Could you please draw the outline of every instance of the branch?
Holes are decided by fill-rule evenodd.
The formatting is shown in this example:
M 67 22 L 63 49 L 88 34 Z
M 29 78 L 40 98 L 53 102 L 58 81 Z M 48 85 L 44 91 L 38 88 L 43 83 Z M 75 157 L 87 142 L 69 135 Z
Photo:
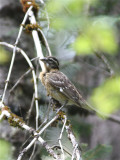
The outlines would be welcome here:
M 109 63 L 107 59 L 103 54 L 96 52 L 95 51 L 96 56 L 101 59 L 106 66 L 111 76 L 114 75 L 114 72 Z
M 30 72 L 31 72 L 31 69 L 30 69 L 26 71 L 17 81 L 14 85 L 9 91 L 10 92 L 12 92 L 20 82 L 24 77 L 25 76 Z
M 21 49 L 17 47 L 16 46 L 16 51 L 21 53 L 23 55 L 27 62 L 30 67 L 30 68 L 32 71 L 33 79 L 34 83 L 35 97 L 36 111 L 36 128 L 38 128 L 38 115 L 39 117 L 38 113 L 39 115 L 38 106 L 38 92 L 37 85 L 36 76 L 33 65 L 32 64 L 29 58 L 25 52 Z M 13 49 L 14 47 L 14 46 L 5 42 L 0 42 L 0 45 L 3 45 Z
M 25 122 L 18 116 L 11 112 L 10 108 L 7 106 L 5 106 L 1 101 L 0 104 L 0 108 L 1 112 L 2 112 L 0 116 L 0 120 L 2 120 L 3 117 L 4 119 L 4 117 L 8 119 L 9 124 L 12 126 L 21 128 L 33 133 L 34 137 L 35 137 L 27 147 L 22 151 L 17 160 L 21 160 L 22 157 L 27 150 L 34 144 L 37 139 L 47 151 L 50 155 L 51 155 L 57 160 L 61 160 L 55 152 L 51 148 L 44 139 L 41 138 L 40 135 L 44 130 L 44 129 L 41 131 L 39 133 L 32 128 L 25 124 Z M 55 120 L 56 120 L 57 117 L 58 119 L 58 115 L 54 118 L 55 119 L 50 121 L 52 122 L 46 125 L 48 126 Z
M 108 118 L 107 119 L 113 122 L 120 124 L 120 117 L 115 115 L 110 115 L 106 117 Z
M 70 140 L 73 146 L 74 150 L 73 149 L 72 159 L 76 158 L 76 160 L 82 160 L 81 154 L 79 148 L 79 146 L 72 131 L 71 126 L 69 122 L 67 122 L 66 126 L 65 124 L 66 131 L 68 135 L 68 137 Z M 64 124 L 67 118 L 65 114 L 63 114 L 63 119 L 62 120 Z
M 43 32 L 40 28 L 36 29 L 40 32 L 44 40 L 46 48 L 48 52 L 49 56 L 51 56 L 52 55 L 49 45 L 45 36 Z
M 27 147 L 25 147 L 19 156 L 17 160 L 21 160 L 21 159 L 25 152 L 27 152 L 34 144 L 38 139 L 40 142 L 42 141 L 45 146 L 46 144 L 46 148 L 49 153 L 56 159 L 58 159 L 57 155 L 54 154 L 53 152 L 54 152 L 51 147 L 50 148 L 46 142 L 43 142 L 44 141 L 40 139 L 42 138 L 38 137 L 44 132 L 47 127 L 51 125 L 54 121 L 58 119 L 59 115 L 56 115 L 53 119 L 44 126 L 40 131 L 41 132 L 36 133 L 38 132 L 34 133 L 36 134 L 36 137 L 31 141 Z
M 111 115 L 104 114 L 104 119 L 109 120 L 118 124 L 120 124 L 120 117 L 116 115 L 111 114 Z M 92 115 L 96 115 L 94 111 L 94 114 L 93 112 L 89 112 L 91 116 Z
M 33 30 L 32 33 L 33 38 L 37 53 L 37 57 L 43 58 L 44 56 L 42 50 L 41 44 L 39 39 L 38 32 L 35 30 Z M 33 11 L 30 11 L 29 14 L 29 19 L 31 24 L 36 24 L 37 23 L 34 15 Z M 42 69 L 42 71 L 45 71 L 44 63 L 43 62 L 39 60 L 40 65 Z
M 61 141 L 64 129 L 67 121 L 67 117 L 65 117 L 65 118 L 62 129 L 60 135 L 58 139 L 61 150 L 63 156 L 63 160 L 65 159 L 64 151 L 62 145 Z
M 18 36 L 17 36 L 15 44 L 13 48 L 13 53 L 10 66 L 7 77 L 6 81 L 5 86 L 2 97 L 2 103 L 4 100 L 5 96 L 8 85 L 10 78 L 13 66 L 15 58 L 16 52 L 16 47 L 19 41 L 21 34 L 22 34 L 23 26 L 25 23 L 27 19 L 29 13 L 32 8 L 32 5 L 28 10 L 25 15 L 21 26 L 19 30 Z

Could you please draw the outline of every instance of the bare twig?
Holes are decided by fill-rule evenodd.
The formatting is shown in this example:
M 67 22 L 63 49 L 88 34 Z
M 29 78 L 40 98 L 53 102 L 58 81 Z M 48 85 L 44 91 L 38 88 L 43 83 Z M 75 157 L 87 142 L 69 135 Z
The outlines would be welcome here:
M 54 121 L 58 119 L 59 115 L 58 114 L 53 118 L 52 117 L 52 121 L 51 119 L 40 131 L 39 134 L 40 135 L 44 132 L 47 127 L 48 129 L 48 125 L 49 127 Z
M 110 114 L 112 115 L 104 114 L 104 118 L 105 120 L 109 120 L 118 124 L 120 124 L 120 117 L 116 115 Z M 96 115 L 96 114 L 92 112 L 88 112 L 92 115 Z
M 48 105 L 48 108 L 46 111 L 44 118 L 43 118 L 44 119 L 40 126 L 39 126 L 39 131 L 45 124 L 47 124 L 49 118 L 49 113 L 50 113 L 50 104 Z M 50 102 L 49 102 L 50 103 Z
M 33 6 L 30 6 L 26 13 L 22 22 L 20 28 L 17 39 L 16 40 L 15 45 L 17 45 L 19 41 L 21 35 L 26 21 L 28 17 L 30 11 L 32 10 Z
M 28 126 L 29 124 L 29 119 L 33 108 L 35 97 L 34 93 L 33 95 L 30 107 L 26 117 L 27 123 Z
M 68 134 L 68 138 L 69 138 L 73 146 L 74 150 L 73 154 L 75 154 L 75 156 L 76 160 L 82 160 L 82 159 L 79 148 L 78 149 L 78 144 L 72 131 L 71 126 L 70 124 L 66 124 L 65 126 L 67 134 Z M 62 121 L 63 121 L 64 124 L 67 118 L 65 114 L 63 114 L 64 117 Z
M 33 38 L 35 45 L 37 53 L 37 57 L 43 58 L 44 56 L 42 52 L 42 49 L 38 34 L 39 33 L 35 30 L 33 30 L 32 33 Z M 29 19 L 31 23 L 32 24 L 36 24 L 37 23 L 33 12 L 31 12 L 33 11 L 29 12 Z M 43 72 L 45 70 L 44 63 L 39 60 L 40 65 L 42 69 Z
M 9 107 L 5 106 L 0 100 L 0 108 L 2 113 L 1 115 L 3 116 L 0 116 L 0 120 L 5 117 L 6 118 L 7 118 L 11 126 L 18 127 L 19 127 L 28 131 L 31 133 L 32 132 L 35 137 L 27 147 L 22 151 L 17 160 L 21 160 L 23 155 L 24 155 L 24 154 L 35 142 L 37 140 L 41 143 L 44 148 L 45 146 L 45 148 L 49 154 L 53 156 L 56 160 L 61 160 L 55 152 L 51 148 L 47 143 L 47 142 L 40 137 L 40 133 L 43 133 L 40 131 L 39 133 L 32 128 L 25 124 L 25 122 L 18 116 L 12 113 Z M 51 124 L 53 121 L 52 119 Z M 58 118 L 57 116 L 56 118 Z M 55 121 L 55 118 L 54 119 Z M 50 123 L 49 124 L 50 126 Z
M 62 129 L 60 135 L 58 139 L 61 150 L 63 156 L 63 160 L 65 159 L 65 157 L 63 147 L 61 141 L 64 129 L 66 124 L 67 119 L 66 115 L 65 118 Z
M 52 55 L 49 45 L 45 36 L 43 32 L 40 28 L 36 29 L 41 33 L 45 43 L 45 45 L 49 55 L 50 57 Z
M 31 141 L 27 147 L 23 149 L 23 150 L 19 156 L 22 158 L 22 157 L 24 153 L 24 151 L 28 151 L 36 141 L 38 139 L 39 140 L 40 137 L 39 136 L 44 132 L 46 128 L 52 124 L 59 116 L 60 115 L 57 115 L 50 121 L 41 129 L 39 133 L 37 133 L 36 137 Z M 46 146 L 50 149 L 52 149 L 48 147 L 50 146 Z M 20 160 L 22 159 L 17 159 Z M 53 152 L 52 150 L 51 152 Z M 40 140 L 41 140 L 42 139 L 40 139 Z M 19 157 L 18 156 L 18 158 L 19 158 Z M 38 138 L 38 137 L 39 137 L 39 138 Z
M 46 7 L 45 10 L 47 21 L 48 25 L 47 30 L 48 33 L 50 26 L 50 22 L 47 10 L 46 11 Z
M 2 97 L 2 100 L 1 100 L 3 104 L 5 96 L 8 85 L 10 78 L 13 66 L 13 65 L 15 58 L 15 53 L 16 55 L 15 50 L 15 46 L 14 49 L 12 57 L 10 66 L 7 77 L 6 81 L 5 86 Z
M 113 122 L 120 124 L 120 117 L 115 115 L 110 115 L 106 117 L 108 118 L 107 119 Z
M 36 114 L 37 112 L 36 117 L 36 128 L 38 128 L 38 115 L 39 117 L 38 110 L 38 91 L 37 86 L 36 75 L 34 69 L 34 68 L 29 58 L 23 50 L 17 47 L 16 46 L 16 51 L 21 53 L 24 57 L 29 65 L 32 71 L 33 78 L 34 82 L 35 96 L 36 110 Z M 0 42 L 0 45 L 3 45 L 13 49 L 14 47 L 14 46 L 5 42 Z
M 47 10 L 46 9 L 45 4 L 43 0 L 40 0 L 40 2 L 44 5 L 45 11 L 46 16 L 48 24 L 47 32 L 48 32 L 50 24 L 50 22 Z
M 9 91 L 10 92 L 12 92 L 20 82 L 24 77 L 25 76 L 30 72 L 31 72 L 31 69 L 30 69 L 26 71 L 17 81 L 14 85 Z
M 22 24 L 19 30 L 18 37 L 17 35 L 16 41 L 14 45 L 13 51 L 13 55 L 11 61 L 10 67 L 8 73 L 5 86 L 2 97 L 2 103 L 4 100 L 5 96 L 8 85 L 10 78 L 13 66 L 15 58 L 16 52 L 16 47 L 19 41 L 21 34 L 22 34 L 23 26 L 25 23 L 27 19 L 29 13 L 32 8 L 32 6 L 31 6 L 26 13 L 22 22 Z
M 108 70 L 112 77 L 113 74 L 114 76 L 114 71 L 111 67 L 106 57 L 101 53 L 95 52 L 96 56 L 100 58 L 106 66 Z
M 36 147 L 36 143 L 35 141 L 32 153 L 29 159 L 30 160 L 31 160 L 35 152 Z

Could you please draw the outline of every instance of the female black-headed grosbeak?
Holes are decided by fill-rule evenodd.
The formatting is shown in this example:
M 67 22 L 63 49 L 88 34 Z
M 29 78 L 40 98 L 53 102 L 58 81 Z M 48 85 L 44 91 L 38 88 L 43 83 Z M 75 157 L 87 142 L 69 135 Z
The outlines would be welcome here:
M 45 67 L 45 71 L 40 73 L 40 79 L 42 83 L 45 87 L 47 91 L 47 95 L 50 96 L 56 100 L 59 101 L 60 104 L 65 105 L 63 104 L 70 105 L 75 105 L 79 107 L 81 107 L 88 110 L 92 110 L 96 112 L 98 112 L 92 106 L 88 105 L 86 101 L 83 99 L 81 95 L 76 88 L 72 83 L 67 77 L 66 75 L 59 71 L 59 64 L 58 60 L 54 57 L 53 56 L 49 56 L 47 57 L 42 58 L 44 59 L 39 59 L 44 63 Z

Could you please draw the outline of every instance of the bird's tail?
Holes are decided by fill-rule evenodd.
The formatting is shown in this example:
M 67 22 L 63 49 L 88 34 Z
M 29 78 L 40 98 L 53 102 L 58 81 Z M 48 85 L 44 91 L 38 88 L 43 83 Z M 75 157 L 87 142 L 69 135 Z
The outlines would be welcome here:
M 82 105 L 80 101 L 80 103 L 82 107 L 83 108 L 91 112 L 92 110 L 93 112 L 93 113 L 104 119 L 105 119 L 106 115 L 105 114 L 101 112 L 97 109 L 89 104 L 88 102 L 83 99 L 82 101 Z

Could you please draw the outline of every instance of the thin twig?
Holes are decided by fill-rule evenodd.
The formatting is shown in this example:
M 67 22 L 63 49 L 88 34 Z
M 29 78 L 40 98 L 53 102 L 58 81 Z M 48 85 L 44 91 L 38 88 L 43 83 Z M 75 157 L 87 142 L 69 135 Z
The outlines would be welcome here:
M 111 115 L 104 114 L 104 117 L 102 117 L 106 120 L 109 120 L 115 123 L 120 124 L 120 117 L 116 115 L 111 114 Z M 88 112 L 92 115 L 96 115 L 96 114 L 92 112 Z
M 20 82 L 24 77 L 25 76 L 30 72 L 31 72 L 31 69 L 30 69 L 26 71 L 17 81 L 14 85 L 9 91 L 10 92 L 12 92 Z
M 36 147 L 36 143 L 35 141 L 32 153 L 29 159 L 30 160 L 31 160 L 35 152 Z
M 40 28 L 36 29 L 41 33 L 45 43 L 45 45 L 49 55 L 50 57 L 52 55 L 49 45 L 45 36 L 43 32 Z
M 6 92 L 10 78 L 13 66 L 15 58 L 16 52 L 16 47 L 19 41 L 21 34 L 22 34 L 23 26 L 25 23 L 27 19 L 29 13 L 32 8 L 32 6 L 31 6 L 26 13 L 22 22 L 22 24 L 19 30 L 18 36 L 17 36 L 15 44 L 13 50 L 13 56 L 12 57 L 10 66 L 7 77 L 4 90 L 3 93 L 1 102 L 2 101 L 3 103 L 5 96 Z
M 56 115 L 51 121 L 48 122 L 40 131 L 39 133 L 37 133 L 37 135 L 36 135 L 37 137 L 34 138 L 29 144 L 27 147 L 25 147 L 19 156 L 20 156 L 20 158 L 18 157 L 19 159 L 16 160 L 21 160 L 20 158 L 22 158 L 23 155 L 24 155 L 24 151 L 28 151 L 36 141 L 37 139 L 41 141 L 41 139 L 39 139 L 40 137 L 39 137 L 44 131 L 46 128 L 48 128 L 48 126 L 50 126 L 59 117 L 59 115 Z M 39 137 L 39 138 L 38 137 Z
M 51 119 L 53 120 L 51 120 L 40 130 L 39 135 L 41 135 L 46 129 L 47 128 L 56 120 L 58 119 L 59 115 L 58 114 L 53 118 Z
M 48 25 L 47 30 L 47 34 L 50 28 L 50 22 L 47 10 L 46 9 L 45 7 L 45 11 L 47 20 Z
M 33 30 L 32 33 L 33 38 L 37 53 L 37 57 L 43 58 L 44 56 L 42 50 L 41 44 L 39 39 L 38 32 L 35 30 Z M 32 24 L 36 24 L 37 23 L 33 12 L 31 12 L 33 11 L 29 12 L 29 19 L 31 23 Z M 42 71 L 45 71 L 45 67 L 43 62 L 39 60 L 40 65 L 42 69 Z
M 76 160 L 82 160 L 81 154 L 79 149 L 78 148 L 78 144 L 72 131 L 71 126 L 70 124 L 66 124 L 65 126 L 67 134 L 68 134 L 68 138 L 69 138 L 73 146 Z M 64 117 L 62 121 L 64 122 L 62 123 L 65 123 L 66 115 L 63 115 Z M 77 147 L 76 148 L 76 146 L 77 146 Z
M 32 10 L 33 6 L 30 6 L 26 13 L 22 22 L 20 28 L 17 39 L 16 40 L 15 45 L 17 45 L 19 41 L 21 35 L 26 21 L 28 17 L 30 11 Z
M 120 124 L 120 117 L 115 115 L 110 115 L 106 117 L 108 118 L 107 119 L 113 122 Z
M 23 155 L 24 155 L 24 154 L 35 142 L 37 140 L 41 143 L 44 148 L 45 146 L 45 148 L 49 154 L 53 156 L 56 160 L 61 160 L 55 152 L 51 148 L 47 143 L 45 140 L 40 137 L 40 133 L 43 133 L 40 131 L 39 133 L 32 128 L 25 124 L 25 122 L 18 116 L 12 113 L 12 112 L 9 107 L 5 106 L 0 100 L 0 108 L 2 113 L 2 117 L 1 115 L 0 120 L 4 117 L 7 118 L 11 126 L 16 126 L 26 130 L 33 134 L 35 137 L 27 147 L 22 151 L 20 155 L 19 155 L 17 160 L 21 160 Z M 52 119 L 51 124 L 53 121 Z M 56 118 L 58 118 L 57 116 Z M 54 119 L 55 121 L 55 118 Z M 49 124 L 50 126 L 50 123 Z
M 17 47 L 16 46 L 16 51 L 21 53 L 24 57 L 29 65 L 32 71 L 33 79 L 34 83 L 35 95 L 36 111 L 37 115 L 36 113 L 36 128 L 38 128 L 38 118 L 39 114 L 38 109 L 38 92 L 37 85 L 36 76 L 33 65 L 32 64 L 29 58 L 25 52 L 21 49 Z M 5 42 L 0 42 L 0 44 L 8 47 L 13 49 L 14 47 L 14 46 Z
M 47 31 L 48 32 L 50 27 L 48 26 L 50 26 L 50 22 L 47 10 L 46 9 L 45 4 L 43 0 L 40 0 L 40 2 L 44 5 L 46 16 L 48 24 Z
M 66 124 L 67 119 L 66 115 L 65 118 L 62 129 L 60 135 L 58 139 L 61 150 L 63 156 L 63 160 L 65 159 L 65 157 L 63 147 L 61 141 L 64 129 Z
M 28 126 L 29 124 L 29 119 L 34 105 L 35 95 L 34 93 L 32 99 L 31 104 L 26 117 L 27 123 Z
M 47 124 L 49 117 L 50 109 L 50 105 L 49 103 L 48 108 L 43 119 L 44 119 L 42 123 L 41 124 L 38 129 L 40 130 L 45 124 Z
M 2 100 L 1 100 L 3 104 L 5 96 L 8 85 L 8 81 L 9 82 L 12 70 L 15 58 L 15 53 L 16 55 L 15 50 L 16 49 L 14 49 L 12 57 L 10 66 L 7 77 L 5 85 L 4 92 L 3 90 Z
M 108 70 L 112 77 L 113 74 L 114 76 L 114 71 L 111 67 L 106 57 L 101 53 L 95 52 L 96 56 L 101 59 L 106 66 Z

